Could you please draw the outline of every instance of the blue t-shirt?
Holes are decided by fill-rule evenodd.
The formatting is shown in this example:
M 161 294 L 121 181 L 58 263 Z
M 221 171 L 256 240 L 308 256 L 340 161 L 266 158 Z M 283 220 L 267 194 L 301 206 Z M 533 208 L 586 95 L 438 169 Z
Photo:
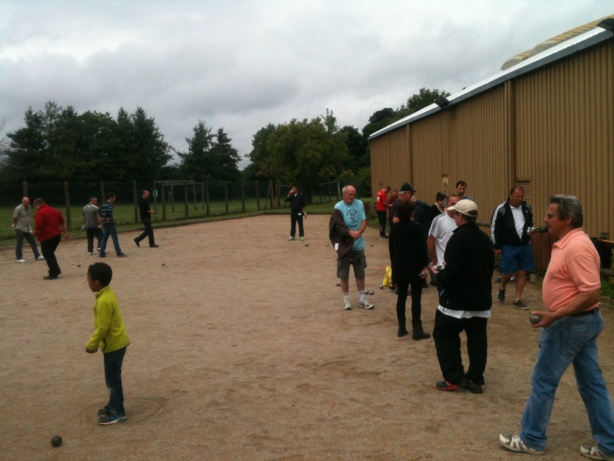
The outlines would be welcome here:
M 339 202 L 333 207 L 342 213 L 345 223 L 351 231 L 359 231 L 362 223 L 366 218 L 365 210 L 363 202 L 361 200 L 355 199 L 351 205 L 347 205 L 343 200 Z M 361 237 L 354 241 L 353 250 L 363 250 L 365 247 L 365 242 L 362 234 Z

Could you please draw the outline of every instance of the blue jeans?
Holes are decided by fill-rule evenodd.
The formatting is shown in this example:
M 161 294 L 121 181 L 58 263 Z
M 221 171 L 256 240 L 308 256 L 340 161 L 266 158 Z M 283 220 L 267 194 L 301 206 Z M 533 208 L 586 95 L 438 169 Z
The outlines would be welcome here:
M 104 360 L 105 382 L 110 395 L 109 402 L 105 407 L 107 411 L 119 414 L 125 414 L 123 389 L 121 372 L 122 374 L 122 366 L 127 347 L 108 353 L 104 353 Z
M 604 326 L 600 312 L 589 315 L 563 318 L 542 331 L 539 338 L 539 354 L 531 378 L 531 393 L 522 418 L 522 430 L 519 436 L 527 446 L 540 450 L 545 449 L 547 437 L 546 432 L 550 417 L 556 391 L 561 378 L 570 364 L 573 365 L 578 389 L 587 411 L 593 437 L 599 449 L 608 456 L 614 456 L 614 413 L 611 400 L 598 361 L 598 349 L 596 341 Z
M 109 235 L 111 236 L 116 253 L 118 255 L 122 253 L 119 244 L 117 232 L 115 224 L 111 223 L 112 224 L 103 224 L 103 234 L 102 239 L 100 243 L 100 255 L 105 255 L 105 252 Z
M 15 229 L 17 239 L 16 242 L 16 259 L 18 260 L 23 259 L 22 247 L 23 245 L 23 239 L 25 238 L 32 248 L 34 255 L 35 259 L 38 259 L 40 256 L 34 236 L 28 232 L 24 232 L 18 229 Z

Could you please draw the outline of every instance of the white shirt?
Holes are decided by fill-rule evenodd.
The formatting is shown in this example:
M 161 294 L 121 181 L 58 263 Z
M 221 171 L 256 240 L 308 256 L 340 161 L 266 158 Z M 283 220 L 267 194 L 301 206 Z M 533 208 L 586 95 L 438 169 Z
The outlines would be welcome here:
M 514 207 L 510 205 L 511 211 L 512 209 L 512 214 L 514 218 L 515 226 L 518 235 L 522 240 L 523 234 L 523 230 L 525 223 L 525 219 L 522 210 L 522 206 Z
M 444 255 L 447 244 L 453 232 L 457 227 L 455 220 L 446 213 L 445 214 L 439 215 L 433 220 L 429 233 L 431 235 L 435 238 L 436 253 L 438 265 L 444 265 Z

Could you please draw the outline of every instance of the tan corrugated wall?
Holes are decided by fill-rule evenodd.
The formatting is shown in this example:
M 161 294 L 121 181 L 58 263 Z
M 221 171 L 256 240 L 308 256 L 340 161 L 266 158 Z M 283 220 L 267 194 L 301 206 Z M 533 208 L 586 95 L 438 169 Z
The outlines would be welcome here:
M 592 236 L 597 236 L 602 232 L 609 232 L 614 239 L 614 45 L 611 41 L 515 81 L 516 107 L 517 178 L 531 181 L 534 200 L 533 207 L 541 224 L 547 208 L 548 197 L 556 193 L 564 193 L 578 196 L 583 204 L 586 231 Z
M 436 191 L 445 191 L 445 182 L 449 180 L 449 191 L 453 191 L 456 180 L 463 179 L 468 183 L 468 194 L 474 197 L 480 209 L 480 221 L 488 221 L 495 206 L 506 199 L 510 187 L 520 183 L 527 187 L 527 198 L 533 207 L 537 226 L 542 224 L 549 196 L 555 193 L 577 194 L 585 207 L 585 229 L 592 237 L 607 231 L 614 240 L 614 42 L 611 40 L 562 61 L 539 69 L 529 75 L 520 77 L 440 112 L 384 135 L 371 141 L 372 179 L 374 195 L 380 182 L 397 188 L 407 179 L 419 192 L 417 197 L 432 204 Z

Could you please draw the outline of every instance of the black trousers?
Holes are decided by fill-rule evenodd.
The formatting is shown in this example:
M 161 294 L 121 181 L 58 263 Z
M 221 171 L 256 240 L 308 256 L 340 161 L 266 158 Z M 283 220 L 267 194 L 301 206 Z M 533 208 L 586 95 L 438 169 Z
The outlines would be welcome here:
M 94 252 L 93 251 L 93 246 L 94 236 L 97 240 L 97 247 L 100 247 L 100 243 L 102 236 L 102 230 L 97 227 L 95 228 L 86 228 L 87 242 L 87 251 L 90 253 Z
M 437 310 L 433 335 L 440 367 L 445 380 L 454 384 L 460 384 L 464 378 L 470 379 L 473 383 L 484 384 L 484 372 L 487 360 L 487 318 L 475 317 L 468 319 L 458 319 L 444 314 Z M 460 334 L 464 330 L 467 338 L 467 347 L 469 359 L 469 368 L 465 374 L 461 354 L 461 341 Z
M 387 212 L 385 211 L 381 211 L 377 210 L 377 212 L 380 228 L 380 236 L 384 236 L 386 234 L 386 230 Z
M 49 272 L 48 271 L 49 276 L 54 277 L 58 276 L 61 272 L 61 271 L 56 259 L 55 252 L 59 244 L 61 239 L 61 234 L 51 238 L 40 242 L 42 254 L 48 266 Z
M 299 231 L 299 235 L 300 237 L 304 237 L 303 217 L 302 212 L 291 212 L 291 231 L 290 235 L 295 238 L 296 230 L 296 225 L 298 222 Z
M 399 331 L 406 331 L 406 302 L 408 294 L 408 287 L 410 286 L 409 281 L 405 283 L 397 283 L 398 294 L 396 307 Z M 412 302 L 411 306 L 412 318 L 412 322 L 417 322 L 421 321 L 421 308 L 422 282 L 411 284 L 411 294 Z
M 143 240 L 147 237 L 149 241 L 149 246 L 151 246 L 155 245 L 154 235 L 153 230 L 151 223 L 151 219 L 150 218 L 146 218 L 141 220 L 142 223 L 145 227 L 144 231 L 138 236 L 135 240 L 139 242 Z

